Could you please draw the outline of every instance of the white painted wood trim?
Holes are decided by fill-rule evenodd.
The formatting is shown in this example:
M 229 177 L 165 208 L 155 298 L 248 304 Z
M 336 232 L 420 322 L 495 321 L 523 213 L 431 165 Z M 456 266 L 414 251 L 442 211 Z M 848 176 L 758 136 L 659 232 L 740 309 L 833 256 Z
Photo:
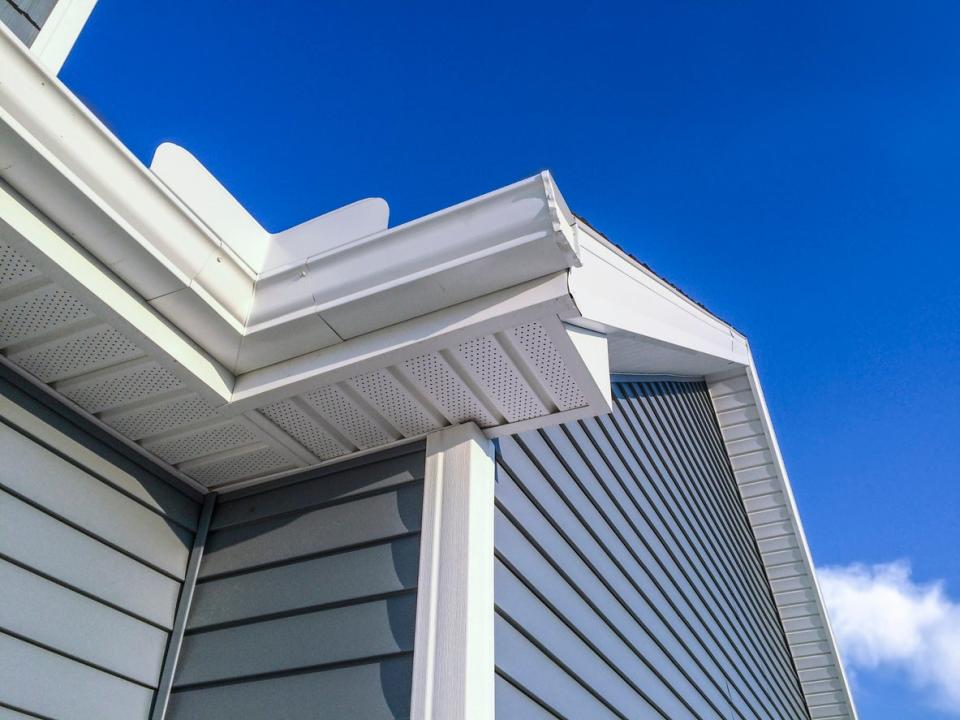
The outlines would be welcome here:
M 428 436 L 427 441 L 411 710 L 412 720 L 494 720 L 494 454 L 492 444 L 475 424 L 471 423 L 441 430 Z
M 98 0 L 59 0 L 31 46 L 31 50 L 53 74 L 58 74 Z

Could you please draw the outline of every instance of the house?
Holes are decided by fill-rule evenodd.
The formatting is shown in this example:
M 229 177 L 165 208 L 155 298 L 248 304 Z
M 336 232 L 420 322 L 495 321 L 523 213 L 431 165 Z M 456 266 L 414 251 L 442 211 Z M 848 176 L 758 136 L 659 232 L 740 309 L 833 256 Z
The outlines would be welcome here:
M 145 168 L 55 77 L 93 3 L 3 1 L 0 53 L 0 717 L 111 720 L 302 718 L 497 718 L 848 719 L 856 716 L 747 340 L 571 213 L 549 172 L 394 228 L 385 201 L 369 198 L 271 235 L 185 149 L 164 144 Z

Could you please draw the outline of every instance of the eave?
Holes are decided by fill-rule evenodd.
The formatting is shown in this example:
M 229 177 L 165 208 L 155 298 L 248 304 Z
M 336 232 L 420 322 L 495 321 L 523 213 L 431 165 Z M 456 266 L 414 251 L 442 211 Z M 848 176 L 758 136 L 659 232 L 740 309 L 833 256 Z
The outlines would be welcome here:
M 816 581 L 813 565 L 745 338 L 572 217 L 549 174 L 542 174 L 403 226 L 372 232 L 276 267 L 261 267 L 237 250 L 218 221 L 187 198 L 190 189 L 149 171 L 6 31 L 0 27 L 0 349 L 3 361 L 203 492 L 233 489 L 425 436 L 445 427 L 473 421 L 492 436 L 609 412 L 609 373 L 691 375 L 708 378 L 731 458 L 814 718 L 856 717 Z M 730 411 L 753 407 L 756 417 L 725 424 Z M 747 495 L 763 481 L 771 486 L 762 496 Z M 784 560 L 773 539 L 795 555 Z
M 564 323 L 579 316 L 568 288 L 567 271 L 579 262 L 575 224 L 547 172 L 409 223 L 356 237 L 356 225 L 325 215 L 274 240 L 288 261 L 253 268 L 249 246 L 230 233 L 245 222 L 242 209 L 208 176 L 206 196 L 195 195 L 207 172 L 182 153 L 158 175 L 146 168 L 8 33 L 0 34 L 0 236 L 5 278 L 0 290 L 0 314 L 6 312 L 2 349 L 6 360 L 201 487 L 223 489 L 424 436 L 447 425 L 473 421 L 492 434 L 605 411 L 610 406 L 605 338 Z M 229 218 L 204 203 L 218 194 Z M 347 219 L 370 207 L 346 209 Z
M 653 376 L 681 376 L 702 378 L 707 382 L 730 464 L 742 498 L 797 672 L 812 720 L 856 720 L 857 714 L 816 577 L 815 567 L 750 349 L 745 337 L 645 267 L 581 221 L 582 267 L 571 271 L 571 290 L 582 316 L 576 323 L 606 333 L 611 371 L 616 380 L 649 379 Z

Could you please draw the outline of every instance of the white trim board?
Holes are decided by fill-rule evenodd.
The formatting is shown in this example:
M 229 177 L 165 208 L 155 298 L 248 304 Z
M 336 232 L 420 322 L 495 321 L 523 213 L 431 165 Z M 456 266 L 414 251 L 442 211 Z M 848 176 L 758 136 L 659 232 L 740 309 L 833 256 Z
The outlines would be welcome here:
M 814 720 L 857 720 L 857 714 L 817 579 L 811 554 L 756 371 L 751 364 L 742 369 L 711 376 L 706 379 L 727 452 L 749 519 L 798 674 L 809 712 Z
M 182 451 L 153 453 L 204 485 L 221 489 L 234 483 L 294 472 L 472 420 L 488 430 L 538 427 L 555 415 L 562 419 L 605 412 L 609 407 L 606 337 L 562 322 L 577 315 L 562 271 L 440 310 L 235 378 L 153 309 L 16 191 L 0 181 L 0 263 L 5 279 L 0 291 L 0 354 L 57 394 L 71 400 L 122 435 L 151 451 L 181 440 Z
M 495 471 L 493 445 L 474 423 L 444 429 L 427 437 L 426 460 L 411 711 L 411 720 L 494 720 L 494 496 Z
M 96 4 L 97 0 L 58 0 L 52 11 L 31 46 L 31 50 L 53 74 L 58 74 L 67 58 Z

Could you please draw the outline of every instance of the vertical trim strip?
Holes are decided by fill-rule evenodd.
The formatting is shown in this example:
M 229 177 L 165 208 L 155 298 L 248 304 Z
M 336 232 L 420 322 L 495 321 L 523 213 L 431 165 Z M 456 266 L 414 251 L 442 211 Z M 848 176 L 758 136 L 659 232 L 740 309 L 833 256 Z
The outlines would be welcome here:
M 427 437 L 426 459 L 411 711 L 412 720 L 494 720 L 494 493 L 495 471 L 493 446 L 476 424 L 470 423 L 435 432 Z
M 98 0 L 60 0 L 53 9 L 30 48 L 55 76 L 59 73 Z
M 202 510 L 190 555 L 182 587 L 172 630 L 169 639 L 160 679 L 151 714 L 151 720 L 163 720 L 166 714 L 176 669 L 183 641 L 184 634 L 195 589 L 206 540 L 217 498 L 214 492 L 205 496 Z

